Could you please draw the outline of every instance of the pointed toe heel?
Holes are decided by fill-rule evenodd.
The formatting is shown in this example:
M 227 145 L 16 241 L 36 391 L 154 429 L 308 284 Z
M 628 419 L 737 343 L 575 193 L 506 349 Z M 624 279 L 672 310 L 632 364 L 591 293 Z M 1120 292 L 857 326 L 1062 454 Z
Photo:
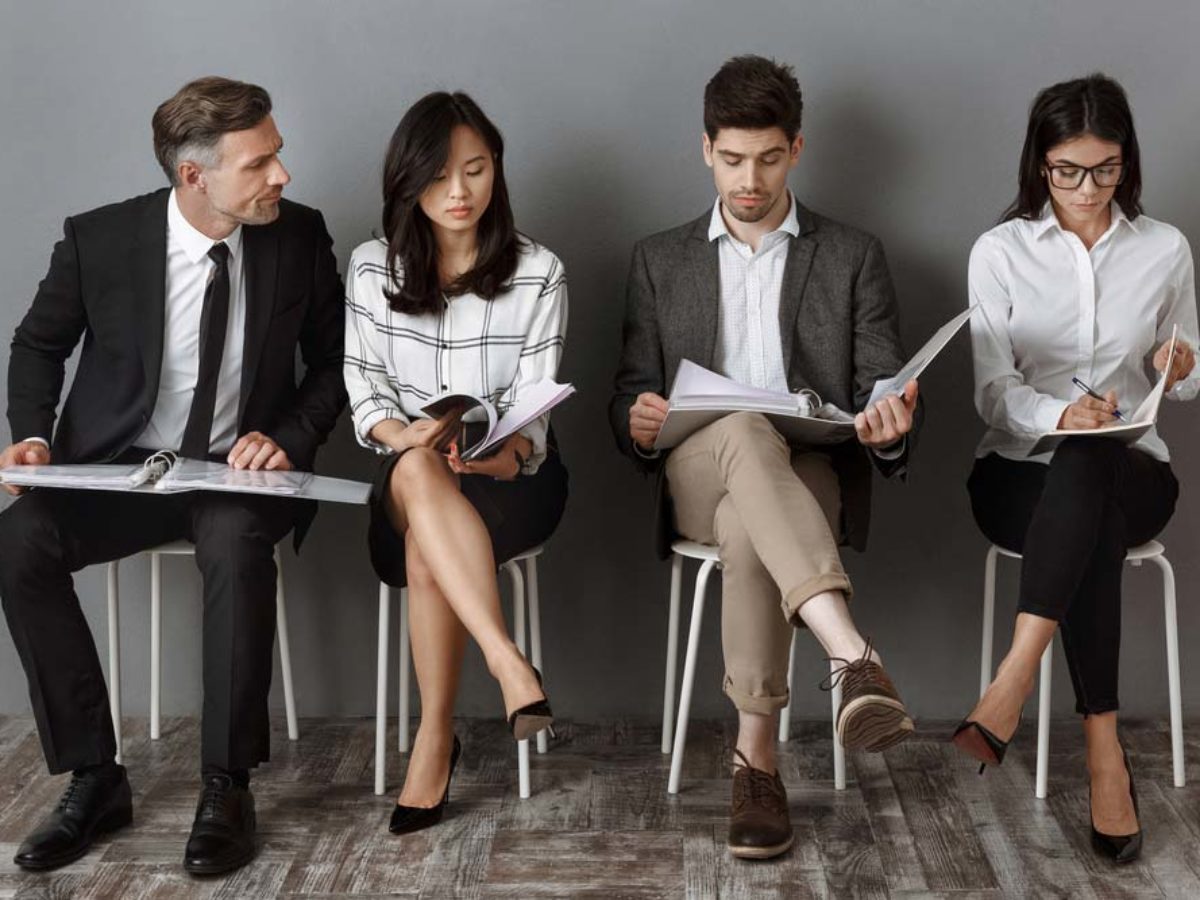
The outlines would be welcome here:
M 1128 755 L 1123 750 L 1124 764 L 1129 777 L 1130 794 L 1139 828 L 1136 832 L 1126 835 L 1107 835 L 1096 829 L 1091 816 L 1091 796 L 1089 787 L 1089 823 L 1091 827 L 1091 838 L 1093 847 L 1098 854 L 1117 864 L 1126 864 L 1137 860 L 1141 854 L 1143 842 L 1143 833 L 1140 827 L 1140 810 Z
M 412 807 L 397 803 L 392 811 L 388 828 L 389 832 L 395 835 L 401 835 L 425 829 L 437 824 L 442 821 L 448 801 L 450 785 L 456 765 L 461 754 L 461 743 L 455 735 L 450 762 L 450 767 L 446 785 L 441 800 L 434 807 Z
M 542 699 L 518 708 L 509 716 L 508 723 L 514 737 L 518 741 L 528 740 L 543 730 L 548 730 L 551 736 L 554 736 L 553 726 L 554 717 L 547 698 Z M 540 686 L 542 682 L 542 675 L 536 667 L 531 667 Z
M 957 726 L 950 741 L 958 748 L 981 763 L 979 771 L 981 776 L 989 764 L 998 766 L 1002 763 L 1011 740 L 1002 740 L 981 724 L 972 720 L 965 719 Z

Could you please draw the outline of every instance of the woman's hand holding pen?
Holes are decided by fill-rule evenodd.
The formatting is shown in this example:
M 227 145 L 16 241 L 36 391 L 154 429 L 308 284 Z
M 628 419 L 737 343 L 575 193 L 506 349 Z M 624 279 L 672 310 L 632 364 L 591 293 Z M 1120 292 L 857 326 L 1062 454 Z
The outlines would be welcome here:
M 1180 380 L 1190 374 L 1195 364 L 1195 355 L 1192 349 L 1185 341 L 1176 339 L 1174 353 L 1170 361 L 1171 367 L 1167 377 L 1165 388 L 1169 390 Z M 1160 373 L 1166 370 L 1168 360 L 1167 356 L 1171 341 L 1164 341 L 1155 354 L 1153 360 L 1154 368 Z
M 1059 430 L 1077 430 L 1094 429 L 1112 425 L 1116 420 L 1115 413 L 1117 409 L 1117 394 L 1110 390 L 1102 399 L 1084 394 L 1063 411 L 1057 426 Z

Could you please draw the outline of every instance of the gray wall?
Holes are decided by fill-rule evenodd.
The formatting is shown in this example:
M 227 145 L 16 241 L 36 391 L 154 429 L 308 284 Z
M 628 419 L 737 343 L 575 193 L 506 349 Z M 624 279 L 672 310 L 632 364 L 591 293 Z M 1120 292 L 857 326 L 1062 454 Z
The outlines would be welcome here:
M 387 138 L 406 105 L 433 88 L 471 91 L 507 135 L 511 186 L 519 225 L 552 247 L 565 261 L 573 295 L 565 374 L 581 391 L 555 418 L 572 474 L 572 504 L 542 566 L 547 667 L 556 711 L 568 717 L 656 713 L 661 700 L 668 567 L 652 558 L 649 536 L 650 488 L 614 450 L 604 413 L 616 354 L 627 262 L 634 239 L 694 217 L 712 203 L 713 185 L 700 157 L 702 87 L 724 57 L 751 50 L 794 62 L 805 91 L 807 147 L 792 186 L 810 207 L 878 233 L 887 249 L 901 301 L 903 333 L 910 348 L 963 305 L 968 248 L 1010 199 L 1028 104 L 1039 87 L 1103 67 L 1129 90 L 1142 134 L 1148 210 L 1200 243 L 1200 128 L 1195 88 L 1200 81 L 1200 5 L 1188 3 L 885 0 L 747 3 L 415 3 L 213 2 L 202 4 L 3 4 L 0 8 L 0 274 L 0 334 L 9 335 L 34 295 L 65 215 L 159 187 L 148 124 L 154 106 L 194 75 L 220 73 L 261 83 L 273 92 L 293 180 L 288 196 L 324 210 L 341 264 L 378 223 L 378 173 Z M 971 520 L 964 484 L 981 426 L 971 407 L 969 349 L 961 337 L 922 382 L 929 418 L 908 485 L 878 484 L 871 550 L 847 559 L 859 593 L 854 610 L 864 631 L 874 636 L 911 707 L 918 716 L 950 718 L 968 710 L 976 687 L 984 542 Z M 301 557 L 285 559 L 298 698 L 302 714 L 369 714 L 373 708 L 377 588 L 365 553 L 362 509 L 325 508 Z M 1197 501 L 1195 408 L 1170 405 L 1162 429 L 1172 447 L 1185 494 L 1164 538 L 1179 575 L 1187 708 L 1200 710 L 1200 661 L 1189 651 L 1200 624 Z M 1122 701 L 1130 713 L 1161 715 L 1166 706 L 1159 582 L 1153 570 L 1128 570 Z M 166 712 L 196 712 L 199 706 L 199 582 L 190 562 L 169 559 L 164 699 Z M 138 558 L 122 566 L 126 709 L 143 715 L 148 701 L 148 564 Z M 715 589 L 707 616 L 696 711 L 723 713 Z M 802 716 L 826 715 L 818 647 L 805 635 L 797 661 L 797 704 Z M 327 474 L 365 477 L 372 463 L 342 421 L 320 463 Z M 28 710 L 24 678 L 6 630 L 0 628 L 0 713 Z M 465 714 L 496 714 L 501 701 L 475 653 L 459 706 Z M 103 573 L 90 569 L 77 578 L 84 606 L 103 642 Z M 1068 680 L 1060 658 L 1055 707 L 1070 709 Z M 1003 619 L 1013 610 L 1014 570 L 1001 579 Z

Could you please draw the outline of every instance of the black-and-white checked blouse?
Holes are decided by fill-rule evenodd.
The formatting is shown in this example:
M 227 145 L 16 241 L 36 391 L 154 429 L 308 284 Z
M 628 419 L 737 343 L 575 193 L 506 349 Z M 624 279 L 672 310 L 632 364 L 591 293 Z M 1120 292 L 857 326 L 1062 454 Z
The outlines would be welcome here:
M 376 239 L 361 244 L 352 254 L 348 274 L 344 375 L 358 442 L 383 454 L 393 451 L 369 438 L 372 428 L 382 420 L 397 419 L 408 425 L 431 398 L 451 390 L 491 401 L 501 415 L 521 396 L 522 388 L 546 377 L 555 378 L 560 361 L 567 322 L 567 287 L 563 265 L 550 250 L 524 239 L 516 271 L 507 288 L 489 302 L 472 293 L 447 298 L 439 312 L 417 315 L 393 312 L 383 293 L 389 282 L 386 265 L 386 242 Z M 524 472 L 534 473 L 546 455 L 547 414 L 521 430 L 534 446 Z

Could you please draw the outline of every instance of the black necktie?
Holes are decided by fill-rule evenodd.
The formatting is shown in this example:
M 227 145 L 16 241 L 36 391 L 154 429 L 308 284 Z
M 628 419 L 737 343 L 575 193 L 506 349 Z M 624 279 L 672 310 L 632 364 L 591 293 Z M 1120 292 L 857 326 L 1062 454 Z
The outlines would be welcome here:
M 209 451 L 219 376 L 227 327 L 230 295 L 230 282 L 228 266 L 229 248 L 224 242 L 218 242 L 207 252 L 215 265 L 204 295 L 199 337 L 200 346 L 198 375 L 190 411 L 180 449 L 181 455 L 187 458 L 205 459 Z

